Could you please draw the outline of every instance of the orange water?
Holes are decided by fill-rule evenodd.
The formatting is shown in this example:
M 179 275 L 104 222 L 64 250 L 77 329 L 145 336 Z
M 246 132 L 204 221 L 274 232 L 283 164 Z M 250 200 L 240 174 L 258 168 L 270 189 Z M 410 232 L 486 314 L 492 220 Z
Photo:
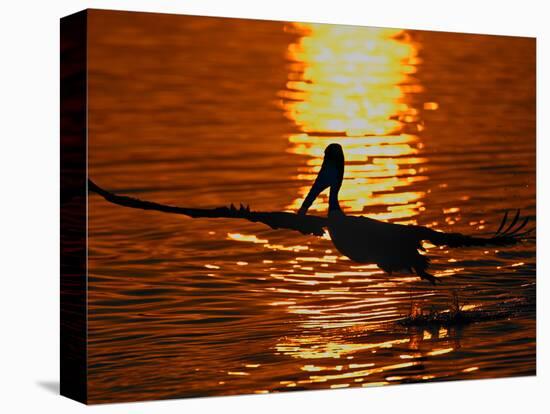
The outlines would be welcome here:
M 331 142 L 341 142 L 347 159 L 340 204 L 347 212 L 390 221 L 427 225 L 442 230 L 477 234 L 496 230 L 505 209 L 520 208 L 535 221 L 535 67 L 533 39 L 159 15 L 91 12 L 89 54 L 89 175 L 98 184 L 113 191 L 163 203 L 200 208 L 250 202 L 252 210 L 297 210 L 320 166 L 324 147 Z M 375 267 L 355 264 L 336 252 L 328 238 L 316 238 L 238 220 L 190 218 L 118 207 L 92 194 L 89 201 L 89 395 L 91 402 L 99 402 L 367 386 L 426 381 L 530 375 L 535 374 L 535 241 L 508 248 L 429 249 L 435 274 L 444 280 L 437 288 L 406 274 L 386 275 Z M 453 290 L 468 309 L 494 310 L 514 308 L 513 317 L 459 327 L 403 328 L 397 321 L 414 310 L 449 310 Z M 318 214 L 325 214 L 327 198 L 323 195 L 311 208 Z

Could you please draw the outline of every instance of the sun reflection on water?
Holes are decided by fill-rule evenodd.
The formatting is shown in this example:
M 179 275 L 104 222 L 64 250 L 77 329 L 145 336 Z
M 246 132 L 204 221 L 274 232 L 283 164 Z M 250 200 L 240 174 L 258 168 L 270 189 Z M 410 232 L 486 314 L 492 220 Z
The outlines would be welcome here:
M 421 165 L 427 161 L 421 155 L 422 144 L 417 134 L 423 128 L 418 109 L 411 104 L 410 95 L 422 91 L 422 87 L 414 77 L 419 62 L 418 47 L 403 30 L 298 23 L 287 28 L 301 35 L 298 41 L 289 46 L 288 55 L 290 70 L 286 90 L 280 92 L 286 116 L 295 123 L 300 132 L 289 136 L 290 151 L 308 157 L 305 167 L 297 173 L 296 179 L 305 181 L 299 196 L 288 208 L 295 210 L 299 207 L 322 162 L 324 148 L 331 142 L 338 141 L 344 148 L 347 162 L 344 182 L 340 194 L 341 204 L 344 209 L 358 213 L 367 213 L 373 218 L 403 222 L 415 222 L 415 217 L 423 208 L 423 192 L 407 190 L 413 183 L 427 179 Z M 327 211 L 327 196 L 321 198 L 312 206 L 312 210 Z
M 304 167 L 297 172 L 296 179 L 304 182 L 299 195 L 287 208 L 297 210 L 321 166 L 325 147 L 335 140 L 343 146 L 346 156 L 346 170 L 340 196 L 342 208 L 353 213 L 367 213 L 370 217 L 404 223 L 416 223 L 415 218 L 423 208 L 424 193 L 416 189 L 415 183 L 426 180 L 423 167 L 427 160 L 422 154 L 423 145 L 418 134 L 423 128 L 419 110 L 412 104 L 411 95 L 423 91 L 414 75 L 419 64 L 418 47 L 404 31 L 399 30 L 299 23 L 290 25 L 286 29 L 298 33 L 299 39 L 288 47 L 289 73 L 286 89 L 280 93 L 284 113 L 296 126 L 298 131 L 288 137 L 291 152 L 305 157 Z M 296 316 L 304 330 L 302 335 L 282 337 L 275 348 L 275 352 L 305 360 L 302 370 L 313 374 L 301 383 L 336 381 L 331 387 L 346 387 L 353 383 L 384 385 L 399 378 L 394 375 L 383 381 L 366 381 L 367 376 L 387 372 L 401 372 L 418 364 L 416 352 L 409 361 L 397 358 L 375 363 L 370 356 L 396 346 L 414 348 L 419 341 L 408 337 L 389 340 L 365 339 L 365 332 L 375 332 L 381 325 L 403 317 L 400 305 L 410 293 L 403 287 L 408 280 L 389 277 L 382 279 L 382 273 L 375 265 L 357 266 L 329 253 L 324 255 L 297 257 L 288 273 L 280 268 L 270 273 L 271 278 L 285 284 L 271 289 L 292 296 L 291 302 L 276 302 L 289 313 Z M 327 198 L 325 194 L 312 206 L 313 210 L 327 212 Z M 354 360 L 346 364 L 325 366 L 327 359 Z M 329 271 L 321 271 L 318 266 L 331 266 Z M 429 103 L 429 110 L 437 109 L 437 103 Z M 429 292 L 417 297 L 428 297 L 433 293 Z

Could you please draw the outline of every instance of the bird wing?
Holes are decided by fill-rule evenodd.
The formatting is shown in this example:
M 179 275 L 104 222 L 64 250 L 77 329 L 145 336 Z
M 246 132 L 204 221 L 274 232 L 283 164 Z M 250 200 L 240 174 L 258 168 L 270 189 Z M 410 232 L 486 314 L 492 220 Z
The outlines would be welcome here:
M 508 212 L 506 212 L 498 229 L 494 235 L 486 237 L 466 235 L 459 233 L 449 233 L 437 231 L 423 226 L 410 226 L 413 234 L 420 240 L 425 240 L 430 242 L 437 246 L 459 247 L 480 246 L 492 245 L 496 246 L 513 245 L 524 239 L 530 238 L 529 235 L 535 231 L 535 227 L 527 230 L 524 230 L 529 221 L 529 216 L 520 220 L 520 210 L 518 209 L 513 219 L 509 223 L 508 218 Z
M 172 206 L 115 194 L 100 187 L 88 178 L 88 190 L 97 194 L 113 204 L 132 208 L 184 215 L 194 218 L 236 218 L 265 224 L 274 229 L 287 229 L 297 231 L 303 234 L 322 236 L 328 223 L 326 218 L 312 215 L 303 215 L 287 212 L 266 212 L 252 211 L 247 207 L 241 205 L 238 209 L 234 205 L 207 209 Z M 519 209 L 509 224 L 507 211 L 496 233 L 490 237 L 471 236 L 458 233 L 447 233 L 438 231 L 422 226 L 394 224 L 380 221 L 366 217 L 357 217 L 349 216 L 356 225 L 356 230 L 368 224 L 369 232 L 376 232 L 379 238 L 402 238 L 407 240 L 428 241 L 438 246 L 460 247 L 494 245 L 498 246 L 515 244 L 519 241 L 528 237 L 535 229 L 524 230 L 529 220 L 528 216 L 521 221 Z
M 487 237 L 437 231 L 427 227 L 415 225 L 404 225 L 380 221 L 364 216 L 347 216 L 347 223 L 351 230 L 362 232 L 381 243 L 386 242 L 391 244 L 398 243 L 411 244 L 421 246 L 420 241 L 428 241 L 437 246 L 460 247 L 493 245 L 497 246 L 512 245 L 528 237 L 536 228 L 525 230 L 530 217 L 520 218 L 520 210 L 517 210 L 513 219 L 508 220 L 508 211 L 504 215 L 503 219 L 495 234 Z
M 104 189 L 95 184 L 91 179 L 88 179 L 88 190 L 97 194 L 104 198 L 105 200 L 118 205 L 132 208 L 184 215 L 194 218 L 236 218 L 265 224 L 274 229 L 288 229 L 298 231 L 303 234 L 310 234 L 320 236 L 324 235 L 324 229 L 327 224 L 326 218 L 312 215 L 300 215 L 288 212 L 263 212 L 251 211 L 249 208 L 242 205 L 238 208 L 232 205 L 228 207 L 220 207 L 209 209 L 172 206 L 139 199 L 133 197 L 118 195 Z

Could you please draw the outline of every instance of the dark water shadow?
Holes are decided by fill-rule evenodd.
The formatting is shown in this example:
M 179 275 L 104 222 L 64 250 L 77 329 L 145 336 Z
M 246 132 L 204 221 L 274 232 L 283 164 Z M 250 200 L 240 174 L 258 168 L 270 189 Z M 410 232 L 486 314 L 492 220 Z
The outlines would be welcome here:
M 60 385 L 59 381 L 38 381 L 37 384 L 39 386 L 47 391 L 48 391 L 57 395 L 61 394 L 60 393 Z

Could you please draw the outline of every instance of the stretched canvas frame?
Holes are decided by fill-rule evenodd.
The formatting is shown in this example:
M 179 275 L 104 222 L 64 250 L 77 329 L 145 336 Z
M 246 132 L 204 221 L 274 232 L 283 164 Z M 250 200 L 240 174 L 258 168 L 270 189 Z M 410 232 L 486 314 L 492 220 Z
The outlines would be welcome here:
M 61 394 L 84 403 L 95 403 L 365 386 L 461 379 L 532 375 L 536 374 L 535 115 L 535 39 L 356 28 L 358 35 L 369 32 L 358 50 L 347 26 L 313 25 L 317 38 L 292 23 L 95 10 L 85 10 L 61 19 Z M 368 227 L 379 239 L 360 250 L 345 242 L 364 224 L 349 217 L 360 215 L 406 227 Z M 432 67 L 421 83 L 413 79 L 424 60 L 413 34 L 427 36 L 424 52 Z M 131 137 L 116 124 L 131 126 L 133 122 L 151 130 Z M 334 212 L 348 216 L 351 224 L 338 228 Z M 459 62 L 471 71 L 467 77 L 448 62 Z M 169 88 L 150 89 L 164 76 Z M 204 58 L 204 66 L 191 64 L 186 74 L 186 62 Z M 449 53 L 436 60 L 429 47 Z M 414 256 L 405 241 L 414 233 Z M 173 172 L 182 162 L 190 175 Z M 131 101 L 142 95 L 159 101 Z M 138 69 L 123 64 L 131 56 Z M 494 363 L 485 356 L 495 346 Z M 242 71 L 242 79 L 223 78 Z M 228 138 L 217 141 L 211 130 Z M 147 53 L 128 53 L 130 46 Z M 487 340 L 486 331 L 502 344 Z M 464 348 L 476 356 L 466 359 Z M 117 116 L 108 120 L 109 107 Z M 196 135 L 179 138 L 187 130 Z M 453 248 L 465 249 L 451 257 Z M 448 89 L 453 82 L 464 87 Z M 142 220 L 143 228 L 131 228 Z

